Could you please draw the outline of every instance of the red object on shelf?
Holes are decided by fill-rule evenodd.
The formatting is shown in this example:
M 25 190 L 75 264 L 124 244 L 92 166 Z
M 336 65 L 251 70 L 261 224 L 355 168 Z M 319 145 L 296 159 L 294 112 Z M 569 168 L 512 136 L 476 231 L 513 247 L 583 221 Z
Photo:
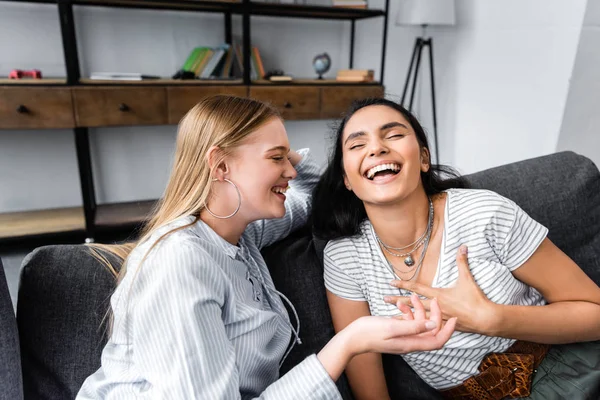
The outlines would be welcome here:
M 32 70 L 28 70 L 28 71 L 16 69 L 11 71 L 9 75 L 9 79 L 21 79 L 26 77 L 36 79 L 42 79 L 42 75 L 41 71 L 36 69 Z

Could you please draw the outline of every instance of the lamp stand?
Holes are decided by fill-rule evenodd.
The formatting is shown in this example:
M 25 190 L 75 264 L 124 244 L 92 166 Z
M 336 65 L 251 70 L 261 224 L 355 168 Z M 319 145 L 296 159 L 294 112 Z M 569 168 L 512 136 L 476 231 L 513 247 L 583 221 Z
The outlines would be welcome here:
M 434 69 L 432 37 L 426 38 L 424 34 L 422 37 L 416 37 L 410 64 L 407 75 L 401 101 L 401 104 L 404 108 L 404 104 L 409 85 L 412 85 L 409 102 L 408 110 L 412 111 L 413 102 L 417 83 L 423 48 L 427 47 L 429 56 L 430 76 L 433 122 L 433 126 L 435 146 L 436 162 L 439 165 L 439 157 L 438 142 L 437 127 L 436 104 L 434 80 Z

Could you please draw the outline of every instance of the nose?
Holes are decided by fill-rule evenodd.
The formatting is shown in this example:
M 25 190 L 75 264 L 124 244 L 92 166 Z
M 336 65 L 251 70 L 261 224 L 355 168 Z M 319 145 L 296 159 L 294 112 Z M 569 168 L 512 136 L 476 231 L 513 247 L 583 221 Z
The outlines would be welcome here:
M 386 154 L 390 151 L 388 149 L 385 145 L 380 139 L 375 139 L 370 143 L 369 150 L 369 155 L 370 157 L 374 157 Z
M 283 177 L 290 180 L 296 178 L 297 174 L 297 173 L 296 169 L 292 166 L 291 162 L 287 161 L 285 169 L 283 173 Z

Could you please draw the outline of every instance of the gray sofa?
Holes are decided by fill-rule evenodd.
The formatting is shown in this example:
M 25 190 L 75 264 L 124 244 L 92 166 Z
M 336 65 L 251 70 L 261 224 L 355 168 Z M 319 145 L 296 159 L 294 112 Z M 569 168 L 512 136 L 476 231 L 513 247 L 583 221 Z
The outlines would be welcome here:
M 38 248 L 24 259 L 19 291 L 17 317 L 20 339 L 25 399 L 62 399 L 73 398 L 84 379 L 99 367 L 101 350 L 105 341 L 105 329 L 101 322 L 106 311 L 114 280 L 104 267 L 92 258 L 83 246 L 62 245 Z M 474 187 L 491 189 L 514 200 L 533 217 L 548 227 L 550 239 L 575 260 L 596 283 L 600 283 L 600 174 L 597 167 L 588 159 L 570 152 L 563 152 L 487 170 L 467 177 Z M 309 354 L 317 351 L 334 335 L 322 280 L 322 253 L 325 243 L 314 238 L 307 226 L 263 251 L 267 264 L 280 267 L 271 271 L 276 285 L 296 305 L 302 327 L 301 337 L 304 344 L 296 347 L 281 369 L 284 373 Z M 384 356 L 384 363 L 391 393 L 395 397 L 406 399 L 433 399 L 438 394 L 430 388 L 397 356 Z M 345 398 L 352 398 L 346 381 L 343 377 L 337 384 Z
M 0 400 L 18 400 L 23 398 L 23 392 L 18 334 L 14 311 L 3 267 L 2 261 L 0 259 Z

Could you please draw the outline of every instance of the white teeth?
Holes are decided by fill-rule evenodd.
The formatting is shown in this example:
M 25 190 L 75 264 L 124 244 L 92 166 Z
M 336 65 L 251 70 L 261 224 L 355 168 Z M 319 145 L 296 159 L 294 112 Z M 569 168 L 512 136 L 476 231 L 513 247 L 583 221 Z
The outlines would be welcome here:
M 374 177 L 375 173 L 383 171 L 388 170 L 395 172 L 400 170 L 400 166 L 398 164 L 394 163 L 390 163 L 388 164 L 384 164 L 378 165 L 372 168 L 367 171 L 366 175 L 368 179 L 372 179 Z
M 289 186 L 285 187 L 273 187 L 271 190 L 275 193 L 285 194 L 286 192 L 289 188 Z

